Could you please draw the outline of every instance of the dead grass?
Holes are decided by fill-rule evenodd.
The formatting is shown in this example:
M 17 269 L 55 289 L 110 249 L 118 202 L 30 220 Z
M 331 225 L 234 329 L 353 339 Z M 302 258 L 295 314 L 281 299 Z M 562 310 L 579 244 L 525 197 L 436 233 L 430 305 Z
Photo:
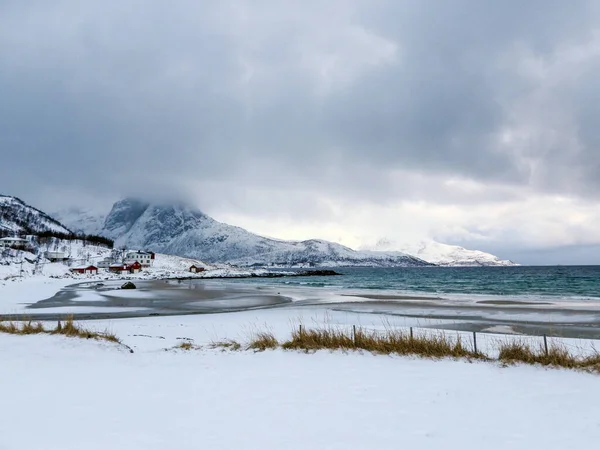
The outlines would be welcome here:
M 197 346 L 192 343 L 194 342 L 189 341 L 185 341 L 180 343 L 176 346 L 173 348 L 188 351 L 193 350 L 198 348 Z
M 236 351 L 241 350 L 242 346 L 240 343 L 234 340 L 226 339 L 227 340 L 214 341 L 210 343 L 209 347 L 215 349 L 219 348 L 225 351 L 226 350 Z
M 268 349 L 275 349 L 279 347 L 279 342 L 275 337 L 272 332 L 260 332 L 254 333 L 246 349 L 251 349 L 257 351 L 264 351 Z
M 0 321 L 0 332 L 16 335 L 50 334 L 89 339 L 103 340 L 115 343 L 121 343 L 117 336 L 107 331 L 103 332 L 98 332 L 84 328 L 74 322 L 73 316 L 69 316 L 64 321 L 58 321 L 57 326 L 53 329 L 46 329 L 41 322 L 23 321 Z
M 500 343 L 498 360 L 504 363 L 509 364 L 521 363 L 573 369 L 577 369 L 596 372 L 600 372 L 600 354 L 596 353 L 592 355 L 584 356 L 578 356 L 571 353 L 566 347 L 553 343 L 549 344 L 547 352 L 544 345 L 533 345 L 523 340 L 511 340 L 513 341 Z
M 466 347 L 458 335 L 455 340 L 443 332 L 432 334 L 412 336 L 408 333 L 398 330 L 387 329 L 381 332 L 369 331 L 358 327 L 351 331 L 329 327 L 330 328 L 306 329 L 302 328 L 293 331 L 291 339 L 282 344 L 282 348 L 310 351 L 323 349 L 338 350 L 363 350 L 379 354 L 415 355 L 430 358 L 441 358 L 445 357 L 485 359 L 484 355 L 475 352 Z

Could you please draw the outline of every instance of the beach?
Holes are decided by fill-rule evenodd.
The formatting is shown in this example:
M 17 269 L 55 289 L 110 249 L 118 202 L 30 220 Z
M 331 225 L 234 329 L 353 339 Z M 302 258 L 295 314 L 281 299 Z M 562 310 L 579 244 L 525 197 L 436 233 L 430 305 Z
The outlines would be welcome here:
M 559 298 L 531 301 L 502 298 L 494 299 L 472 295 L 454 296 L 450 295 L 394 294 L 387 291 L 349 291 L 340 289 L 249 283 L 242 280 L 191 280 L 135 280 L 137 289 L 128 290 L 120 289 L 122 281 L 91 281 L 64 286 L 59 283 L 55 294 L 3 312 L 4 319 L 59 320 L 71 315 L 77 320 L 94 320 L 141 317 L 233 313 L 251 310 L 278 309 L 301 311 L 306 315 L 333 311 L 355 316 L 356 323 L 389 321 L 393 317 L 405 326 L 453 330 L 531 335 L 542 335 L 592 339 L 600 339 L 600 303 L 563 301 Z M 39 292 L 48 295 L 47 289 Z

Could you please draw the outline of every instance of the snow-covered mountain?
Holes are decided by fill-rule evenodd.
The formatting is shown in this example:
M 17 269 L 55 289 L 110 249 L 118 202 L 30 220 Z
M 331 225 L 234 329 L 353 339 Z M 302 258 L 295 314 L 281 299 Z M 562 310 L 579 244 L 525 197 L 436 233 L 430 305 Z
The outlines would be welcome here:
M 103 230 L 106 217 L 106 213 L 98 213 L 89 209 L 77 207 L 71 207 L 51 214 L 51 216 L 61 223 L 68 224 L 69 229 L 76 233 L 91 235 L 99 235 Z
M 163 205 L 146 203 L 135 199 L 125 199 L 116 203 L 106 218 L 101 234 L 115 240 L 115 245 L 151 250 L 156 252 L 201 259 L 207 262 L 224 262 L 240 266 L 272 266 L 276 267 L 313 266 L 329 267 L 342 266 L 399 267 L 406 266 L 425 266 L 430 264 L 418 258 L 399 252 L 383 252 L 357 251 L 336 243 L 321 240 L 285 241 L 259 236 L 238 227 L 219 222 L 205 214 L 184 204 Z
M 115 203 L 109 214 L 105 216 L 82 209 L 73 208 L 53 215 L 71 229 L 88 234 L 99 234 L 115 240 L 115 245 L 151 250 L 156 252 L 201 259 L 208 262 L 222 262 L 242 266 L 273 266 L 277 267 L 308 266 L 334 267 L 339 266 L 361 266 L 384 267 L 432 265 L 451 266 L 509 266 L 515 263 L 478 250 L 471 250 L 430 240 L 401 245 L 383 238 L 375 244 L 357 251 L 339 244 L 317 239 L 302 241 L 285 241 L 259 236 L 241 228 L 216 221 L 207 215 L 182 203 L 169 205 L 153 204 L 136 199 L 128 198 Z
M 69 234 L 72 232 L 55 219 L 43 212 L 27 204 L 18 198 L 10 196 L 0 195 L 0 236 L 4 235 L 9 236 L 24 234 L 34 234 L 49 231 L 59 233 Z
M 482 251 L 474 250 L 469 250 L 459 246 L 445 244 L 432 240 L 424 240 L 420 242 L 412 244 L 398 244 L 387 239 L 381 239 L 375 245 L 364 248 L 376 251 L 386 251 L 397 250 L 414 256 L 434 264 L 442 266 L 511 266 L 518 265 L 509 260 L 502 260 L 496 256 Z

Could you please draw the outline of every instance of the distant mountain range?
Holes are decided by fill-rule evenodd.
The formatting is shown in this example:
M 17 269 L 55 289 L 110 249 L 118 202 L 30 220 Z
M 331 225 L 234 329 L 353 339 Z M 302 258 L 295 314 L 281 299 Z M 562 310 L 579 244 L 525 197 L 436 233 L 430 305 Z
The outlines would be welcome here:
M 515 265 L 509 261 L 503 261 L 491 254 L 429 241 L 411 246 L 396 246 L 391 241 L 381 240 L 375 246 L 357 251 L 339 244 L 318 239 L 299 241 L 285 241 L 260 236 L 238 227 L 219 222 L 200 211 L 182 203 L 165 205 L 153 204 L 136 199 L 128 198 L 115 203 L 108 215 L 98 215 L 86 210 L 74 208 L 56 213 L 54 217 L 74 231 L 89 234 L 100 234 L 115 240 L 116 245 L 150 250 L 158 252 L 199 259 L 209 262 L 224 262 L 239 266 L 308 267 L 368 266 L 373 267 L 402 267 L 436 265 L 457 266 L 493 266 Z
M 459 246 L 445 244 L 432 240 L 425 240 L 412 244 L 399 244 L 387 239 L 381 239 L 373 246 L 363 248 L 374 251 L 389 251 L 392 249 L 406 253 L 440 266 L 462 266 L 466 267 L 479 266 L 513 266 L 517 264 L 509 260 L 503 260 L 492 254 L 477 250 L 469 250 Z

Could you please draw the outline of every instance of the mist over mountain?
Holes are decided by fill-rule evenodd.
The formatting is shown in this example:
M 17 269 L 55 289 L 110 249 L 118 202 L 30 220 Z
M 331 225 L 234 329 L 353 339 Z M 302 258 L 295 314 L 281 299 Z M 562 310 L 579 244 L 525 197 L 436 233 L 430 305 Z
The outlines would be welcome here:
M 399 267 L 433 265 L 468 266 L 493 265 L 512 265 L 511 261 L 504 261 L 488 253 L 469 250 L 432 241 L 403 247 L 381 241 L 375 246 L 358 251 L 336 243 L 318 239 L 299 241 L 286 241 L 257 235 L 239 227 L 219 222 L 197 209 L 182 202 L 154 203 L 134 198 L 126 198 L 115 203 L 107 215 L 93 214 L 88 211 L 72 209 L 69 213 L 57 213 L 56 217 L 73 228 L 90 233 L 98 233 L 114 240 L 116 245 L 149 250 L 193 258 L 198 258 L 208 262 L 225 262 L 241 266 L 276 266 L 280 267 L 303 266 L 350 266 Z

